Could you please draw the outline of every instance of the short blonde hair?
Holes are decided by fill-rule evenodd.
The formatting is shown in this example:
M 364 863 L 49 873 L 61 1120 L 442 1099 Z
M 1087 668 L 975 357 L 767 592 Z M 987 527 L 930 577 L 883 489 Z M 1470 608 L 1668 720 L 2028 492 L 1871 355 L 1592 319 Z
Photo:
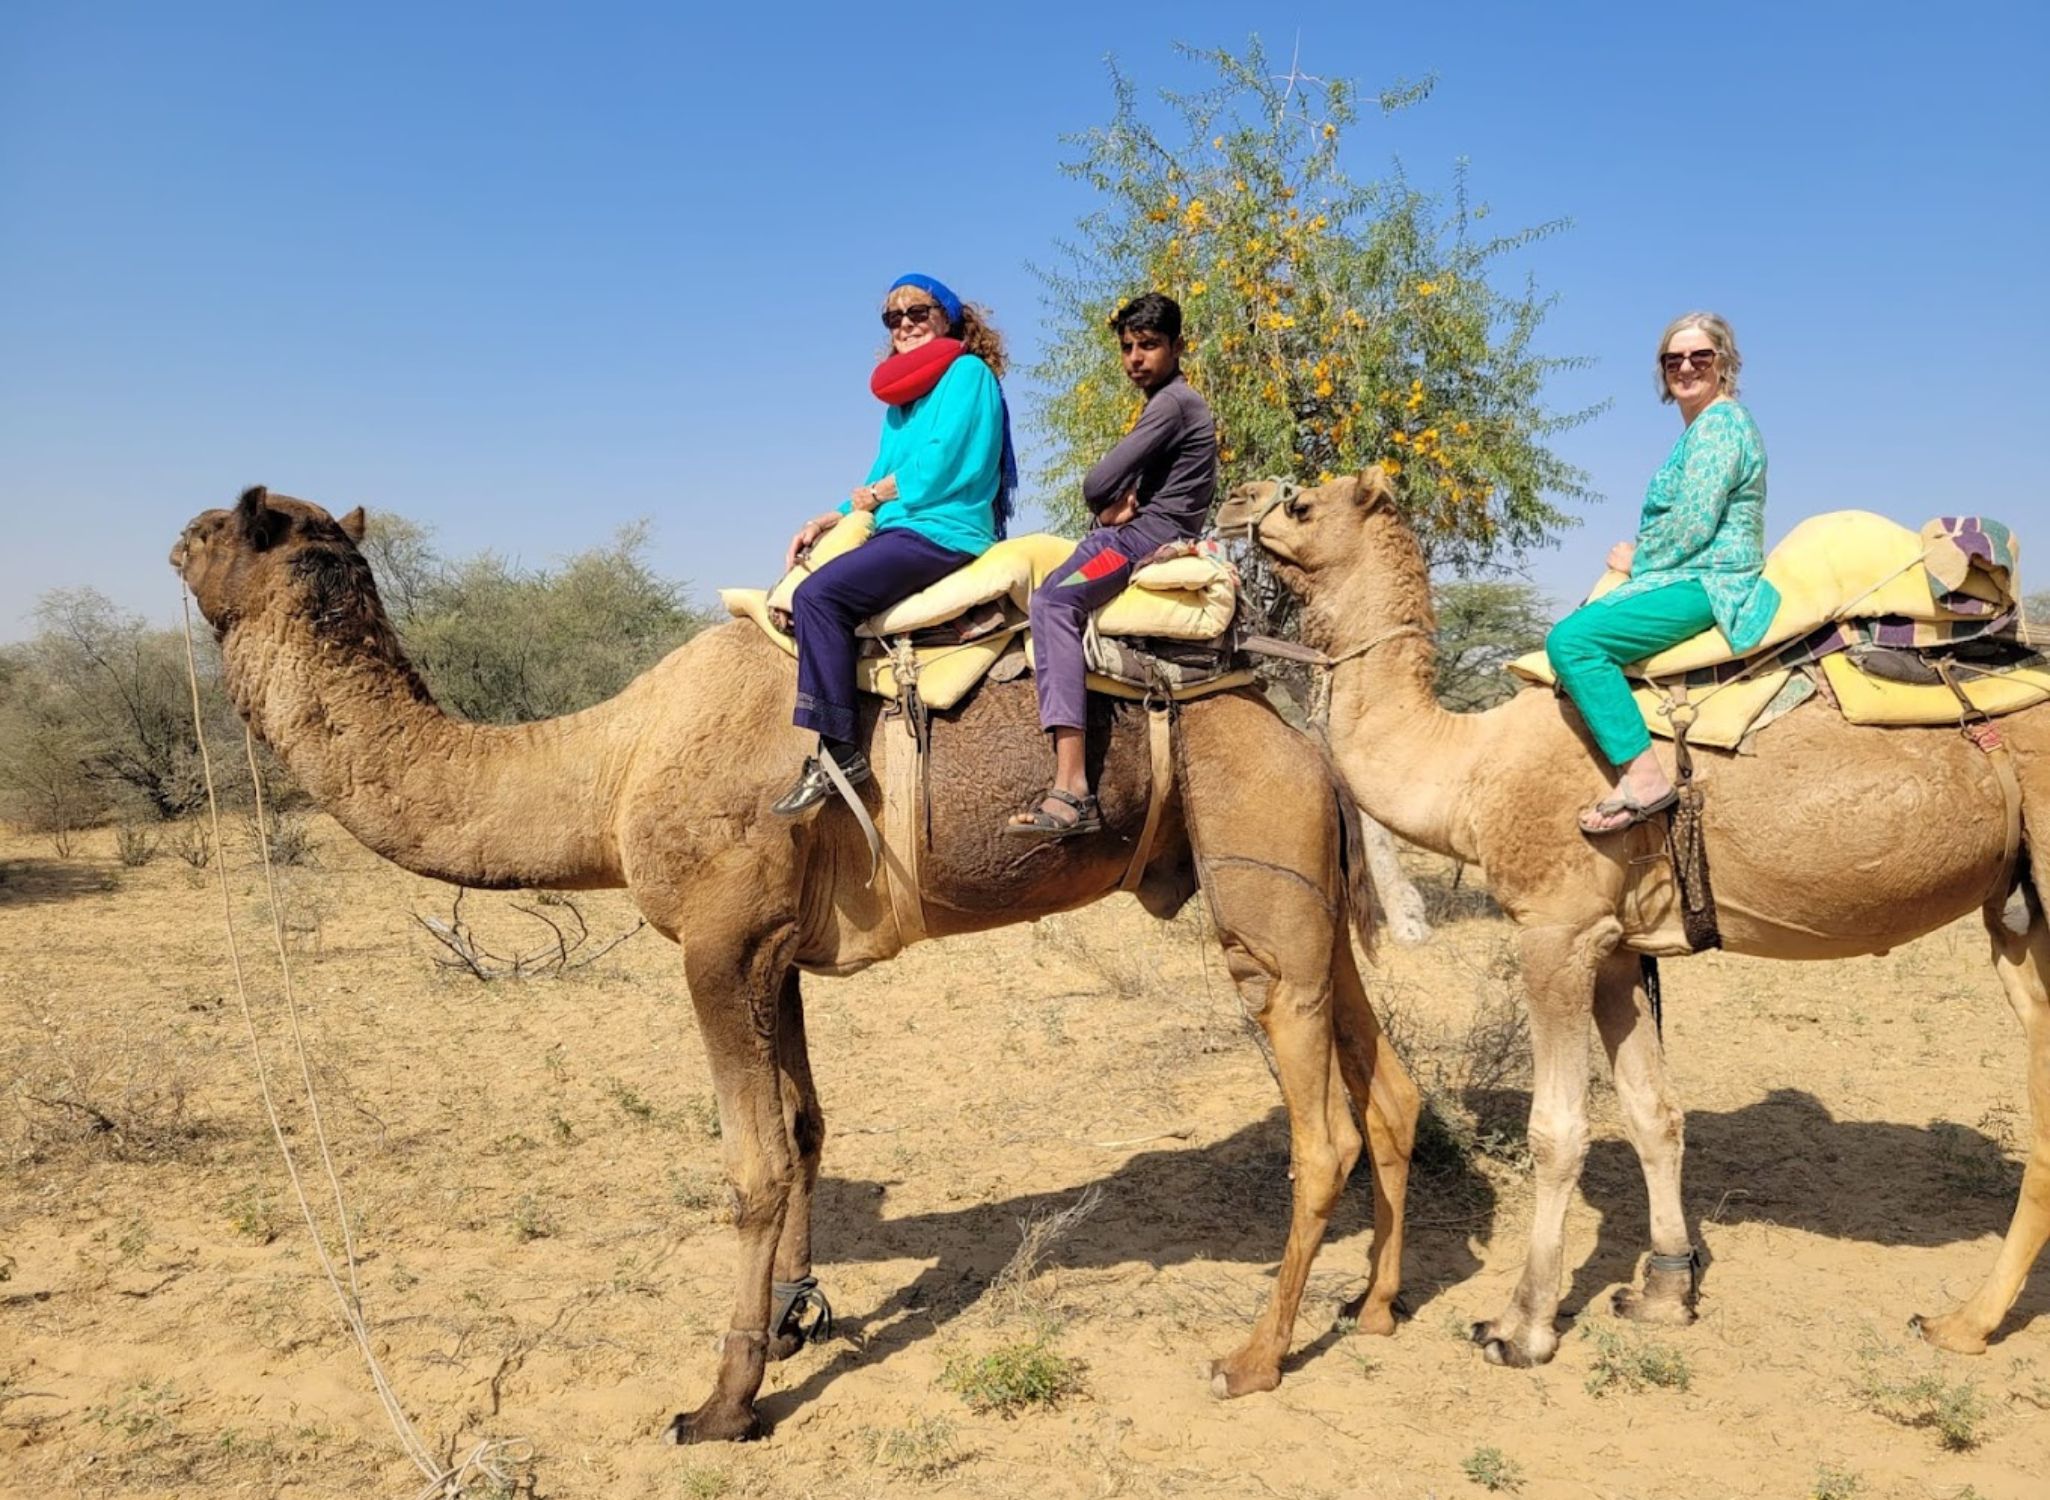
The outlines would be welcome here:
M 1655 359 L 1655 379 L 1660 400 L 1669 404 L 1676 401 L 1665 378 L 1663 358 L 1672 339 L 1678 332 L 1691 327 L 1698 328 L 1708 337 L 1718 356 L 1717 367 L 1720 394 L 1732 398 L 1738 395 L 1742 360 L 1733 331 L 1728 322 L 1718 314 L 1706 310 L 1688 313 L 1672 321 L 1661 335 Z

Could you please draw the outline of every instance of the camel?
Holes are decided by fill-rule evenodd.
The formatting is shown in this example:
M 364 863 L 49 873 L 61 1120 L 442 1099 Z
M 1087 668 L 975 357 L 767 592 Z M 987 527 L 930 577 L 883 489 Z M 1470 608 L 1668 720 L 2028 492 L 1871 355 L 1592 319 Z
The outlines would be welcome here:
M 1556 1352 L 1564 1219 L 1586 1153 L 1589 1013 L 1610 1059 L 1627 1130 L 1648 1189 L 1651 1251 L 1641 1287 L 1619 1288 L 1613 1306 L 1622 1317 L 1681 1325 L 1693 1321 L 1699 1264 L 1681 1202 L 1683 1127 L 1647 1002 L 1640 956 L 1687 953 L 1663 858 L 1663 821 L 1590 841 L 1575 815 L 1606 788 L 1593 742 L 1568 702 L 1534 688 L 1483 714 L 1453 715 L 1433 698 L 1433 619 L 1427 564 L 1379 468 L 1295 492 L 1264 483 L 1235 490 L 1218 516 L 1219 530 L 1251 535 L 1303 603 L 1304 635 L 1332 657 L 1329 734 L 1338 768 L 1367 814 L 1419 846 L 1478 865 L 1517 933 L 1528 994 L 1535 1073 L 1528 1133 L 1537 1181 L 1525 1270 L 1503 1313 L 1472 1331 L 1491 1363 L 1531 1367 Z M 2050 707 L 2000 720 L 2022 786 L 2027 858 L 2010 870 L 2005 802 L 1989 757 L 1951 728 L 1861 728 L 1817 707 L 1776 722 L 1757 736 L 1754 754 L 1695 753 L 1706 802 L 1704 825 L 1724 946 L 1736 953 L 1804 960 L 1883 952 L 1981 908 L 1998 976 L 2025 1035 L 2034 1134 L 2017 1207 L 1991 1273 L 1955 1311 L 1914 1321 L 1926 1340 L 1945 1350 L 1979 1354 L 2015 1301 L 2050 1232 L 2050 942 L 2041 895 L 2050 876 Z M 2027 930 L 2016 933 L 2001 918 L 2016 880 L 2026 901 Z
M 735 1306 L 711 1394 L 671 1426 L 676 1441 L 739 1440 L 759 1432 L 755 1401 L 769 1359 L 789 1356 L 805 1339 L 793 1292 L 812 1284 L 812 1205 L 825 1131 L 805 1041 L 799 973 L 844 974 L 891 957 L 903 944 L 886 898 L 868 885 L 869 850 L 847 809 L 829 804 L 795 824 L 768 811 L 808 746 L 791 723 L 792 663 L 753 625 L 738 620 L 701 633 L 604 704 L 556 720 L 507 727 L 448 718 L 404 657 L 359 549 L 365 520 L 256 488 L 189 523 L 170 556 L 220 640 L 227 683 L 238 710 L 311 796 L 361 842 L 408 870 L 474 887 L 627 888 L 652 927 L 682 946 L 685 977 L 713 1074 L 738 1242 Z M 1365 915 L 1361 882 L 1344 871 L 1342 791 L 1321 751 L 1246 690 L 1190 702 L 1179 712 L 1172 795 L 1136 894 L 1161 918 L 1203 890 L 1234 982 L 1269 1039 L 1289 1119 L 1293 1187 L 1289 1230 L 1277 1281 L 1245 1344 L 1212 1364 L 1212 1390 L 1227 1397 L 1276 1387 L 1313 1256 L 1362 1145 L 1347 1096 L 1363 1117 L 1373 1165 L 1374 1222 L 1368 1286 L 1347 1309 L 1367 1333 L 1392 1333 L 1418 1095 L 1372 1014 L 1351 948 L 1349 910 Z M 921 863 L 928 936 L 971 933 L 1078 908 L 1117 890 L 1146 814 L 1150 769 L 1144 713 L 1099 704 L 1094 744 L 1107 832 L 1083 840 L 1026 847 L 998 836 L 1004 816 L 1044 782 L 1046 753 L 1029 682 L 989 683 L 931 725 L 930 846 Z M 880 824 L 883 794 L 873 783 L 862 794 Z M 886 731 L 870 715 L 870 751 Z

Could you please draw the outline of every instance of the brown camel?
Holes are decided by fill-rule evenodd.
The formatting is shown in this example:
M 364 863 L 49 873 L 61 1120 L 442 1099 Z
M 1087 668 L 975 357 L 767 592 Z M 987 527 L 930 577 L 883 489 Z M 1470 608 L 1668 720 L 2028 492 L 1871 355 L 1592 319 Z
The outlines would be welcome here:
M 336 520 L 317 506 L 257 489 L 190 522 L 170 556 L 219 638 L 236 707 L 317 802 L 374 851 L 417 873 L 478 887 L 627 888 L 653 927 L 683 946 L 685 975 L 714 1078 L 738 1239 L 736 1304 L 711 1396 L 672 1429 L 679 1440 L 742 1439 L 758 1430 L 754 1402 L 767 1362 L 803 1342 L 776 1290 L 811 1275 L 811 1207 L 825 1129 L 806 1051 L 798 971 L 841 975 L 890 957 L 903 945 L 887 899 L 867 885 L 869 852 L 848 810 L 830 805 L 795 825 L 768 812 L 806 743 L 790 722 L 792 664 L 750 623 L 707 630 L 598 707 L 548 722 L 499 727 L 452 720 L 438 708 L 398 647 L 361 554 L 362 511 Z M 1172 797 L 1137 894 L 1154 915 L 1169 916 L 1199 887 L 1206 895 L 1232 977 L 1271 1042 L 1290 1123 L 1293 1214 L 1272 1297 L 1243 1347 L 1213 1364 L 1213 1389 L 1227 1396 L 1275 1387 L 1316 1246 L 1362 1145 L 1346 1096 L 1364 1116 L 1375 1174 L 1370 1284 L 1353 1309 L 1365 1331 L 1391 1332 L 1418 1095 L 1372 1015 L 1351 950 L 1338 788 L 1317 747 L 1288 728 L 1256 694 L 1239 692 L 1193 702 L 1181 710 Z M 1097 780 L 1108 827 L 1102 837 L 1025 848 L 999 836 L 1004 816 L 1044 782 L 1046 754 L 1029 683 L 989 684 L 931 725 L 931 844 L 921 866 L 929 935 L 970 933 L 1080 907 L 1117 890 L 1144 818 L 1150 772 L 1144 714 L 1099 705 Z M 884 827 L 881 791 L 863 792 Z
M 1304 633 L 1332 657 L 1330 734 L 1338 767 L 1367 813 L 1417 845 L 1479 865 L 1518 933 L 1529 997 L 1535 1072 L 1529 1131 L 1537 1177 L 1525 1272 L 1504 1313 L 1473 1331 L 1491 1361 L 1525 1367 L 1548 1360 L 1557 1348 L 1564 1216 L 1587 1150 L 1587 1023 L 1590 1011 L 1611 1061 L 1625 1123 L 1648 1185 L 1652 1255 L 1641 1289 L 1621 1288 L 1614 1306 L 1626 1318 L 1692 1322 L 1696 1264 L 1681 1200 L 1682 1113 L 1673 1097 L 1643 989 L 1640 956 L 1686 953 L 1658 826 L 1591 841 L 1577 828 L 1576 813 L 1606 787 L 1592 741 L 1568 703 L 1548 691 L 1528 690 L 1486 714 L 1453 715 L 1433 699 L 1433 619 L 1427 567 L 1382 471 L 1291 493 L 1266 483 L 1236 490 L 1218 517 L 1220 530 L 1251 530 L 1304 605 Z M 1915 1323 L 1932 1344 L 1978 1354 L 2013 1304 L 2050 1231 L 2050 936 L 2040 896 L 2048 874 L 2050 707 L 2000 721 L 2022 780 L 2029 859 L 2019 875 L 2007 867 L 2005 803 L 1989 758 L 1951 728 L 1858 728 L 1819 706 L 1796 713 L 1759 734 L 1753 754 L 1697 753 L 1706 799 L 1705 830 L 1724 945 L 1735 953 L 1809 959 L 1882 952 L 1981 908 L 2000 980 L 2025 1032 L 2034 1133 L 2017 1209 L 1989 1279 L 1959 1309 Z M 2028 900 L 2025 933 L 2003 925 L 2002 906 L 2019 878 Z

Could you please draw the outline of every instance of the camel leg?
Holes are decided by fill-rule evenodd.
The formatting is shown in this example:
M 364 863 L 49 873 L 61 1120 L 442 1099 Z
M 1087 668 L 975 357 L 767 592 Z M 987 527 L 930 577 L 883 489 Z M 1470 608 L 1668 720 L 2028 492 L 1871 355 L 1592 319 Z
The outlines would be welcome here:
M 1643 1288 L 1621 1287 L 1611 1301 L 1618 1317 L 1684 1326 L 1695 1321 L 1695 1274 L 1693 1248 L 1682 1204 L 1681 1181 L 1684 1150 L 1684 1114 L 1671 1092 L 1662 1048 L 1642 980 L 1642 960 L 1633 953 L 1618 950 L 1603 963 L 1596 980 L 1595 1019 L 1610 1062 L 1627 1133 L 1643 1171 L 1648 1197 L 1652 1256 L 1646 1267 Z
M 786 1122 L 777 1043 L 780 1004 L 790 966 L 791 928 L 783 926 L 743 936 L 692 933 L 686 942 L 686 973 L 716 1092 L 726 1167 L 733 1190 L 737 1253 L 735 1306 L 711 1394 L 697 1410 L 677 1416 L 669 1432 L 676 1443 L 748 1439 L 760 1432 L 754 1402 L 766 1369 L 774 1264 L 788 1206 L 798 1175 Z
M 1342 1315 L 1353 1320 L 1358 1332 L 1386 1336 L 1396 1329 L 1395 1301 L 1400 1289 L 1406 1194 L 1421 1097 L 1372 1010 L 1347 938 L 1341 933 L 1335 975 L 1335 1020 L 1340 1066 L 1345 1085 L 1365 1121 L 1368 1148 L 1373 1164 L 1374 1232 L 1369 1256 L 1370 1278 L 1367 1290 L 1344 1305 Z
M 1555 1354 L 1559 1339 L 1554 1324 L 1561 1293 L 1565 1217 L 1587 1152 L 1588 1024 L 1600 955 L 1590 933 L 1562 925 L 1520 929 L 1518 940 L 1529 999 L 1535 1086 L 1527 1135 L 1535 1164 L 1535 1201 L 1525 1269 L 1505 1311 L 1492 1322 L 1475 1324 L 1472 1335 L 1491 1363 L 1522 1367 L 1547 1363 Z
M 797 1170 L 789 1194 L 781 1235 L 776 1248 L 774 1278 L 778 1286 L 777 1305 L 784 1299 L 780 1288 L 805 1282 L 812 1273 L 812 1201 L 822 1157 L 824 1121 L 809 1062 L 799 972 L 793 967 L 784 977 L 778 1001 L 776 1044 L 785 1127 L 796 1154 Z M 782 1327 L 771 1327 L 768 1357 L 773 1361 L 790 1357 L 806 1342 L 803 1330 L 786 1316 Z M 790 1312 L 801 1319 L 805 1308 L 793 1302 Z M 830 1318 L 821 1299 L 816 1307 L 820 1316 Z
M 2000 905 L 1991 903 L 1983 911 L 1997 970 L 2024 1032 L 2033 1138 L 2014 1214 L 1991 1274 L 1969 1300 L 1950 1314 L 1912 1321 L 1927 1341 L 1950 1352 L 1979 1354 L 2018 1297 L 2027 1276 L 2050 1236 L 2050 924 L 2034 891 L 2029 892 L 2029 927 L 2020 937 L 2004 927 Z
M 1292 1197 L 1291 1223 L 1282 1261 L 1267 1305 L 1244 1345 L 1212 1365 L 1212 1393 L 1223 1398 L 1276 1388 L 1311 1264 L 1362 1144 L 1348 1106 L 1332 1035 L 1331 922 L 1307 892 L 1282 896 L 1277 905 L 1291 909 L 1287 940 L 1273 946 L 1234 927 L 1225 902 L 1216 904 L 1227 964 L 1249 1008 L 1254 1011 L 1270 1042 L 1290 1121 Z M 1321 926 L 1322 944 L 1303 940 Z

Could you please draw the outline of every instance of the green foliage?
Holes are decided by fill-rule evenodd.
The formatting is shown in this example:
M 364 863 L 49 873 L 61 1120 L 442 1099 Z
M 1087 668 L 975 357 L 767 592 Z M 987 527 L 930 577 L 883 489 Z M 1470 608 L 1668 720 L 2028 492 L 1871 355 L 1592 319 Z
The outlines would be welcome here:
M 1826 1464 L 1819 1467 L 1811 1492 L 1812 1500 L 1853 1500 L 1862 1491 L 1862 1478 L 1856 1472 Z
M 1549 603 L 1533 583 L 1518 580 L 1451 580 L 1435 587 L 1434 607 L 1438 622 L 1435 693 L 1441 702 L 1457 712 L 1472 712 L 1489 708 L 1513 695 L 1518 685 L 1504 670 L 1509 661 L 1540 648 L 1552 621 Z
M 438 559 L 421 529 L 402 518 L 374 517 L 364 545 L 386 607 L 409 656 L 442 706 L 468 719 L 495 722 L 525 721 L 573 712 L 604 700 L 701 629 L 707 620 L 686 603 L 683 585 L 658 577 L 646 563 L 646 525 L 624 528 L 609 544 L 580 552 L 553 568 L 527 569 L 489 552 L 451 565 Z
M 1599 410 L 1554 414 L 1543 400 L 1548 377 L 1580 362 L 1538 354 L 1534 342 L 1549 303 L 1530 286 L 1510 296 L 1493 284 L 1504 257 L 1565 226 L 1561 220 L 1499 235 L 1480 232 L 1488 209 L 1467 199 L 1463 167 L 1455 170 L 1448 200 L 1422 191 L 1400 174 L 1360 184 L 1341 168 L 1341 140 L 1357 119 L 1362 96 L 1351 82 L 1278 74 L 1255 37 L 1244 52 L 1182 50 L 1216 76 L 1208 91 L 1164 95 L 1173 127 L 1157 130 L 1131 81 L 1113 69 L 1114 112 L 1110 123 L 1069 138 L 1078 155 L 1065 168 L 1099 195 L 1061 269 L 1041 270 L 1053 313 L 1046 355 L 1031 373 L 1050 394 L 1039 417 L 1054 453 L 1046 474 L 1052 514 L 1071 527 L 1084 521 L 1073 481 L 1132 424 L 1141 401 L 1121 372 L 1106 320 L 1124 300 L 1144 290 L 1164 290 L 1184 304 L 1191 346 L 1186 373 L 1217 413 L 1225 484 L 1277 474 L 1311 483 L 1380 462 L 1392 473 L 1432 561 L 1465 568 L 1539 544 L 1569 521 L 1556 502 L 1587 495 L 1583 474 L 1553 453 L 1548 441 Z M 1385 115 L 1423 102 L 1431 84 L 1400 84 L 1365 102 Z
M 1596 1358 L 1584 1385 L 1589 1393 L 1598 1397 L 1620 1391 L 1637 1391 L 1652 1387 L 1685 1390 L 1691 1385 L 1691 1371 L 1684 1354 L 1678 1348 L 1644 1334 L 1626 1335 L 1618 1326 L 1591 1320 L 1579 1323 L 1581 1334 L 1596 1345 Z
M 1499 1450 L 1488 1445 L 1476 1449 L 1462 1461 L 1462 1469 L 1472 1482 L 1491 1492 L 1512 1491 L 1520 1487 L 1523 1482 L 1521 1467 Z
M 1932 1431 L 1944 1449 L 1960 1453 L 1977 1447 L 1983 1438 L 1982 1428 L 1992 1409 L 1974 1381 L 1949 1382 L 1935 1368 L 1909 1378 L 1893 1378 L 1881 1372 L 1869 1358 L 1859 1393 L 1869 1408 L 1901 1426 Z
M 944 1416 L 915 1418 L 901 1428 L 863 1428 L 861 1434 L 868 1448 L 870 1460 L 876 1466 L 896 1474 L 930 1481 L 958 1465 L 965 1456 L 952 1420 Z
M 1052 1350 L 1045 1334 L 1030 1340 L 1008 1343 L 980 1355 L 961 1353 L 949 1358 L 938 1383 L 959 1395 L 973 1411 L 1013 1417 L 1030 1408 L 1053 1408 L 1082 1388 L 1082 1365 Z

